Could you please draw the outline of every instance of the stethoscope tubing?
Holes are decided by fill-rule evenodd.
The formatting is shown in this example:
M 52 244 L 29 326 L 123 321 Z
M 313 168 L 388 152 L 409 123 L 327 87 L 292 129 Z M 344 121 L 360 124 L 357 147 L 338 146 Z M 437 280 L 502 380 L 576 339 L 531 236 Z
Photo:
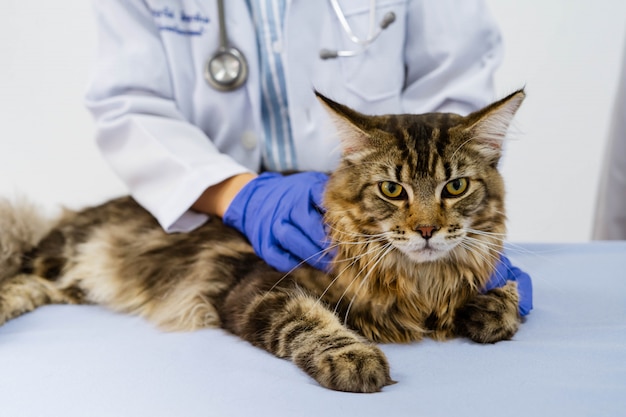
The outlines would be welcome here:
M 348 50 L 340 50 L 322 49 L 319 53 L 320 58 L 324 60 L 328 59 L 332 59 L 340 57 L 352 57 L 362 53 L 379 37 L 386 28 L 394 22 L 396 18 L 395 13 L 391 12 L 386 12 L 376 29 L 376 0 L 370 0 L 368 33 L 367 37 L 363 39 L 357 36 L 352 30 L 350 25 L 347 20 L 345 15 L 339 4 L 338 0 L 330 0 L 331 5 L 336 16 L 342 28 L 348 37 L 350 41 L 359 46 L 359 48 Z
M 376 0 L 370 0 L 370 5 L 369 18 L 370 20 L 368 37 L 364 39 L 359 38 L 352 30 L 346 18 L 344 13 L 337 0 L 330 0 L 331 5 L 343 29 L 353 43 L 365 46 L 372 42 L 377 37 L 373 29 L 375 26 L 375 14 Z
M 206 62 L 204 70 L 204 76 L 209 85 L 220 91 L 231 91 L 237 89 L 246 82 L 248 75 L 248 65 L 243 53 L 235 47 L 230 46 L 225 21 L 224 0 L 217 0 L 219 31 L 219 48 Z M 376 0 L 370 0 L 369 23 L 369 32 L 366 38 L 362 39 L 354 34 L 337 0 L 330 0 L 331 5 L 344 31 L 352 42 L 361 47 L 355 50 L 336 50 L 322 49 L 319 55 L 321 59 L 330 59 L 340 57 L 351 57 L 361 53 L 371 45 L 389 25 L 393 23 L 396 19 L 394 12 L 388 12 L 381 21 L 377 30 L 375 20 Z

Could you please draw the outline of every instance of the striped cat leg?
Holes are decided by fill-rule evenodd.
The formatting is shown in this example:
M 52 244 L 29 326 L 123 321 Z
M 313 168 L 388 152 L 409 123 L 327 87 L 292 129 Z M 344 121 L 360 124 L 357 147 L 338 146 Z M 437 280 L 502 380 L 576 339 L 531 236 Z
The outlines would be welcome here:
M 11 319 L 31 311 L 40 306 L 48 304 L 77 303 L 77 301 L 69 294 L 63 292 L 56 288 L 52 282 L 38 276 L 30 274 L 19 274 L 4 280 L 0 285 L 0 326 Z
M 477 295 L 455 313 L 455 332 L 460 336 L 467 337 L 478 343 L 493 343 L 503 340 L 510 340 L 517 331 L 521 321 L 518 311 L 519 296 L 516 282 L 510 281 L 502 287 L 493 289 L 483 294 Z
M 389 365 L 382 351 L 377 347 L 343 326 L 335 315 L 314 299 L 300 291 L 276 290 L 256 297 L 240 315 L 239 323 L 232 327 L 225 323 L 227 328 L 255 345 L 263 348 L 279 357 L 288 358 L 323 386 L 334 390 L 354 392 L 376 392 L 386 385 L 393 383 L 389 375 Z

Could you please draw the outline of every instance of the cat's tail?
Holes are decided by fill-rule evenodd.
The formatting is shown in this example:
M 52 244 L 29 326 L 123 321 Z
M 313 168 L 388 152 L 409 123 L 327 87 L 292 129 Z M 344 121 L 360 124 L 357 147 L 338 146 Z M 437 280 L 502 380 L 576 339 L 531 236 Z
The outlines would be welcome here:
M 0 198 L 0 282 L 17 274 L 22 264 L 24 254 L 33 249 L 39 242 L 52 228 L 54 221 L 45 217 L 42 211 L 24 198 L 20 197 L 12 201 L 6 198 Z

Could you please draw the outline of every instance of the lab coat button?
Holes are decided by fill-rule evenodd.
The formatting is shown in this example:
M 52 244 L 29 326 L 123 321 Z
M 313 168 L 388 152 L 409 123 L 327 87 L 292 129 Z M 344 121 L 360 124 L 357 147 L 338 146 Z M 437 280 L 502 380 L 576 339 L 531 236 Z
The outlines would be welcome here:
M 257 137 L 255 133 L 252 131 L 248 130 L 243 133 L 241 140 L 243 145 L 246 149 L 250 150 L 254 149 L 257 145 Z
M 272 43 L 272 47 L 273 51 L 275 54 L 279 54 L 282 53 L 283 49 L 282 42 L 279 40 L 277 40 Z

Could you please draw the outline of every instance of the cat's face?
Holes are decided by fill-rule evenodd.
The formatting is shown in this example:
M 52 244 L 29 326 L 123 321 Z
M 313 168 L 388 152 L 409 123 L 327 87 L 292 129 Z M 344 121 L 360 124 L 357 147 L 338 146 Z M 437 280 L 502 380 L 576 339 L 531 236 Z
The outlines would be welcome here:
M 503 181 L 497 169 L 501 147 L 510 119 L 523 99 L 524 93 L 519 91 L 503 100 L 467 117 L 449 114 L 364 116 L 338 104 L 322 98 L 335 115 L 343 137 L 344 159 L 329 183 L 325 202 L 334 236 L 337 241 L 371 240 L 390 253 L 397 250 L 414 262 L 431 262 L 451 256 L 460 256 L 487 241 L 484 237 L 489 236 L 499 242 L 504 238 L 505 225 Z
M 466 241 L 470 232 L 482 231 L 489 232 L 502 232 L 504 191 L 501 178 L 494 166 L 487 164 L 476 154 L 461 152 L 454 153 L 460 144 L 453 141 L 437 150 L 437 140 L 432 138 L 434 133 L 428 130 L 418 133 L 423 136 L 416 140 L 422 142 L 420 151 L 409 150 L 391 146 L 369 155 L 381 161 L 366 163 L 367 169 L 356 169 L 362 182 L 360 191 L 362 199 L 351 212 L 356 216 L 363 232 L 383 235 L 390 244 L 416 262 L 432 261 L 446 256 L 452 249 Z M 424 164 L 416 163 L 420 159 L 424 160 Z M 363 218 L 368 221 L 360 223 Z

